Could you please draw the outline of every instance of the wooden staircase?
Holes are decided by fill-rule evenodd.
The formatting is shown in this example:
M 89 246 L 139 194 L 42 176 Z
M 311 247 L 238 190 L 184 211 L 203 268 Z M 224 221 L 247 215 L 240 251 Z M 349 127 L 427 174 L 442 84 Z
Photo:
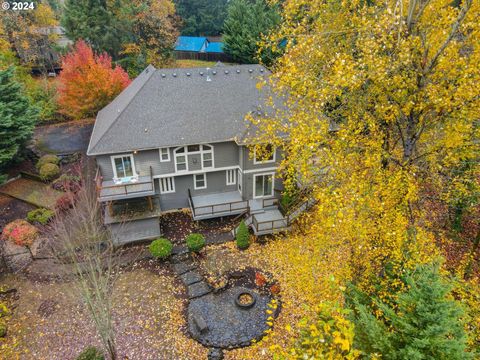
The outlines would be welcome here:
M 255 235 L 264 235 L 287 231 L 290 229 L 292 223 L 302 214 L 310 209 L 316 203 L 316 199 L 312 196 L 311 191 L 305 190 L 298 194 L 294 202 L 286 208 L 282 206 L 278 199 L 264 199 L 261 208 L 250 208 L 248 212 L 244 213 L 244 220 L 247 227 L 251 229 Z M 238 229 L 238 225 L 231 233 L 235 236 Z

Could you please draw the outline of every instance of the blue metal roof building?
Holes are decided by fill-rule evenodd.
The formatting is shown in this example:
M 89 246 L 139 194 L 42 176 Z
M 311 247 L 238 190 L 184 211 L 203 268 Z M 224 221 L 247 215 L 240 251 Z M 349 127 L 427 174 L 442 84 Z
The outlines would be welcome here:
M 206 37 L 179 36 L 176 43 L 174 51 L 200 52 L 205 52 L 208 45 L 208 41 Z
M 210 42 L 207 47 L 206 52 L 209 53 L 223 53 L 223 42 Z

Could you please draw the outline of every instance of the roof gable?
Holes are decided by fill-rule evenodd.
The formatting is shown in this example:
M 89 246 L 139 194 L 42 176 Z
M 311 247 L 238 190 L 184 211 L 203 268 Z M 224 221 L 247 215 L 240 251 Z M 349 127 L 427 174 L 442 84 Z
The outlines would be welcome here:
M 223 53 L 223 42 L 210 42 L 207 47 L 206 52 L 209 53 Z
M 207 47 L 208 43 L 207 37 L 179 36 L 175 45 L 174 51 L 186 51 L 199 52 L 203 50 Z

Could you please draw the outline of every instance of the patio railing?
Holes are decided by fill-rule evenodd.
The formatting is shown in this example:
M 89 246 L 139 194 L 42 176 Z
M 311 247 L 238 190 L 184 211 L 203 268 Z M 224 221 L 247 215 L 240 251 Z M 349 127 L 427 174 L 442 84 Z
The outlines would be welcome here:
M 244 200 L 218 203 L 210 205 L 199 206 L 195 206 L 192 198 L 190 189 L 188 189 L 188 199 L 190 207 L 192 211 L 193 217 L 200 216 L 211 216 L 219 214 L 236 212 L 243 211 L 247 212 L 249 209 L 248 200 Z

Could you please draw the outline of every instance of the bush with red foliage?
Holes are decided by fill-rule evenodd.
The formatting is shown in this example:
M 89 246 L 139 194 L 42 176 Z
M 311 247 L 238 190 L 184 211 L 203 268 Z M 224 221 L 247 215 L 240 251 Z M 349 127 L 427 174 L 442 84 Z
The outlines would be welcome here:
M 73 193 L 69 192 L 67 192 L 57 199 L 55 207 L 57 211 L 65 211 L 73 207 L 73 206 L 75 202 L 75 197 Z
M 37 237 L 38 235 L 38 229 L 34 226 L 26 221 L 22 219 L 18 219 L 11 222 L 4 227 L 2 234 L 2 239 L 16 244 L 20 246 L 30 246 Z
M 72 52 L 66 55 L 62 60 L 62 70 L 58 78 L 58 102 L 61 113 L 74 118 L 81 118 L 95 115 L 95 113 L 105 106 L 127 86 L 130 82 L 128 74 L 118 65 L 113 67 L 111 57 L 105 53 L 101 54 L 95 54 L 91 47 L 82 40 L 76 42 Z
M 266 285 L 267 281 L 266 277 L 261 273 L 260 272 L 256 272 L 255 275 L 255 283 L 258 287 L 262 287 Z

